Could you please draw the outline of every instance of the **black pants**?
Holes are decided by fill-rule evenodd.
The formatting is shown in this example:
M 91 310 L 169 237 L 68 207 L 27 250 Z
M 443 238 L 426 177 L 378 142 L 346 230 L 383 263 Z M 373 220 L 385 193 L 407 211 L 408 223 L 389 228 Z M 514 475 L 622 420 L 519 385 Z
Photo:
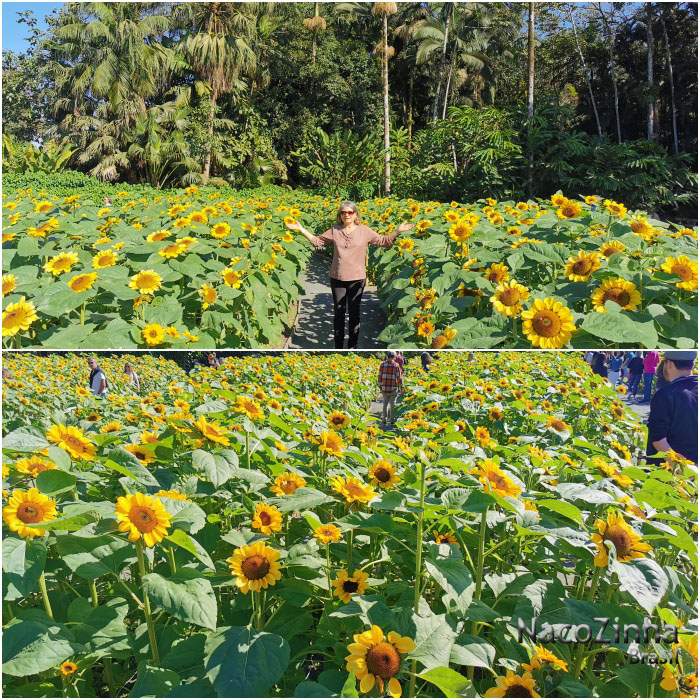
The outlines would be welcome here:
M 333 296 L 334 310 L 334 343 L 336 349 L 342 349 L 344 345 L 346 308 L 349 318 L 349 337 L 348 348 L 357 348 L 359 338 L 360 320 L 360 306 L 366 280 L 344 281 L 331 278 L 331 288 Z

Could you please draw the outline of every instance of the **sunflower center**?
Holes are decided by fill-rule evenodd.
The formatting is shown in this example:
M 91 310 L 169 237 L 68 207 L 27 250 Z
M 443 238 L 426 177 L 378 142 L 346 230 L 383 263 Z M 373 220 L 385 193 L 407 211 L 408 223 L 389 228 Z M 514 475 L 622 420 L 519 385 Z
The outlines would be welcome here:
M 551 311 L 547 310 L 539 311 L 532 321 L 532 325 L 537 335 L 544 337 L 553 337 L 557 335 L 561 328 L 561 322 L 557 315 Z
M 343 588 L 344 592 L 349 593 L 354 593 L 358 591 L 359 585 L 357 581 L 351 580 L 346 580 L 343 584 Z
M 387 680 L 396 675 L 400 666 L 400 658 L 399 654 L 394 646 L 387 642 L 381 642 L 370 649 L 366 656 L 366 660 L 368 671 L 381 678 Z
M 619 559 L 628 556 L 632 547 L 632 542 L 628 533 L 620 528 L 611 528 L 606 531 L 605 539 L 612 541 L 615 546 L 616 554 Z
M 292 481 L 286 480 L 281 483 L 281 488 L 285 494 L 289 495 L 295 492 L 297 488 L 297 484 Z
M 675 264 L 672 269 L 672 273 L 678 275 L 682 279 L 687 281 L 687 280 L 691 279 L 692 275 L 692 271 L 687 266 L 680 264 Z
M 383 467 L 379 467 L 375 472 L 375 478 L 379 481 L 383 483 L 390 481 L 391 477 L 390 471 Z
M 605 294 L 604 301 L 610 300 L 614 302 L 623 307 L 630 303 L 630 294 L 625 290 L 618 288 L 612 288 Z
M 271 524 L 272 520 L 270 516 L 267 512 L 264 511 L 259 513 L 259 518 L 263 526 L 268 526 Z
M 363 489 L 359 486 L 351 482 L 351 483 L 347 484 L 346 488 L 348 493 L 353 496 L 363 496 Z
M 500 302 L 507 306 L 512 306 L 516 305 L 519 301 L 520 296 L 516 289 L 510 288 L 500 293 Z
M 157 525 L 157 519 L 155 514 L 152 509 L 144 506 L 134 506 L 130 512 L 129 518 L 136 528 L 141 532 L 147 533 L 152 531 Z
M 270 563 L 266 557 L 259 555 L 253 555 L 246 558 L 241 565 L 241 569 L 248 580 L 258 580 L 264 578 L 268 573 L 270 569 Z
M 585 259 L 577 261 L 573 266 L 572 269 L 575 274 L 580 275 L 587 275 L 591 271 L 592 267 L 592 263 L 590 259 Z
M 24 504 L 18 508 L 17 516 L 22 522 L 29 523 L 35 523 L 40 522 L 42 515 L 42 511 L 31 504 Z
M 505 692 L 504 697 L 512 698 L 527 697 L 525 698 L 533 697 L 532 693 L 529 688 L 523 685 L 517 684 L 510 686 Z

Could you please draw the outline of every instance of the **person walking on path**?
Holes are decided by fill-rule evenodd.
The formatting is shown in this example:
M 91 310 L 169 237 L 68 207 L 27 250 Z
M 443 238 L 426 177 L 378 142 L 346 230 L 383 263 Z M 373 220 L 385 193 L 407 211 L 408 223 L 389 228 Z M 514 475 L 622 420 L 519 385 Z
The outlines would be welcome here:
M 651 400 L 652 388 L 655 372 L 660 359 L 658 351 L 650 351 L 644 356 L 643 371 L 643 397 L 639 403 L 644 404 L 650 403 Z
M 621 369 L 623 361 L 622 354 L 617 352 L 614 352 L 608 363 L 608 380 L 615 389 L 620 379 Z
M 642 378 L 644 362 L 639 352 L 636 352 L 632 358 L 628 362 L 629 377 L 628 390 L 628 400 L 633 402 L 636 398 L 637 392 Z
M 95 357 L 90 357 L 88 360 L 88 366 L 90 369 L 90 373 L 88 382 L 92 394 L 98 398 L 106 396 L 108 385 L 105 373 L 98 364 Z
M 421 360 L 422 368 L 424 372 L 429 373 L 430 369 L 430 365 L 432 361 L 431 353 L 425 351 L 421 353 Z
M 382 408 L 382 427 L 387 427 L 393 425 L 393 415 L 397 396 L 402 387 L 402 371 L 395 359 L 397 354 L 393 351 L 387 351 L 386 358 L 379 366 L 378 383 L 382 396 L 383 403 Z
M 333 258 L 330 271 L 330 279 L 334 309 L 334 344 L 336 349 L 344 348 L 346 313 L 349 318 L 348 349 L 357 348 L 360 326 L 360 306 L 366 282 L 366 265 L 368 245 L 377 245 L 389 248 L 399 235 L 413 228 L 415 224 L 401 223 L 391 235 L 381 235 L 361 223 L 356 203 L 345 201 L 340 205 L 337 217 L 337 223 L 319 236 L 315 236 L 298 222 L 286 223 L 287 227 L 293 231 L 299 231 L 316 249 L 328 245 L 333 245 Z
M 126 363 L 124 367 L 124 372 L 133 388 L 136 393 L 140 393 L 140 380 L 138 375 L 130 363 Z
M 601 352 L 595 352 L 591 362 L 592 370 L 594 373 L 607 379 L 607 370 L 605 353 Z
M 695 351 L 667 351 L 664 357 L 664 373 L 667 383 L 656 392 L 651 400 L 648 428 L 647 455 L 651 455 L 672 450 L 689 460 L 697 464 L 698 426 L 698 412 L 697 403 L 698 399 L 697 376 L 691 375 L 696 357 Z M 659 462 L 659 458 L 650 458 L 651 463 Z

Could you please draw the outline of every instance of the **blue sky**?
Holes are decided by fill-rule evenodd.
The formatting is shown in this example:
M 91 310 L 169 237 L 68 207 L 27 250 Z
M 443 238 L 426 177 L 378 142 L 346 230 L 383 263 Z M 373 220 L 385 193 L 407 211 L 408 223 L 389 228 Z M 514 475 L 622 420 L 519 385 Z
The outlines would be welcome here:
M 17 13 L 28 9 L 33 11 L 35 16 L 39 21 L 39 27 L 45 26 L 44 18 L 57 8 L 61 7 L 65 3 L 59 2 L 8 2 L 2 1 L 2 50 L 11 50 L 17 52 L 21 52 L 28 48 L 27 39 L 28 33 L 26 25 L 17 23 Z

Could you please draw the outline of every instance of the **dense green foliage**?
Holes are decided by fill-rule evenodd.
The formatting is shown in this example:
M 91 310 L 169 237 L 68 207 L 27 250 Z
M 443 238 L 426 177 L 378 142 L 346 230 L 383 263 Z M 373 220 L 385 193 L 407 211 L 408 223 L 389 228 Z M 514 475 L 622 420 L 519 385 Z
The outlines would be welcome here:
M 668 215 L 693 217 L 697 165 L 697 6 L 690 3 L 537 3 L 534 119 L 527 120 L 527 3 L 497 3 L 118 3 L 68 3 L 48 18 L 48 31 L 41 33 L 30 11 L 23 15 L 32 35 L 25 54 L 3 53 L 4 132 L 17 142 L 33 142 L 34 160 L 49 163 L 28 169 L 52 172 L 52 154 L 71 151 L 69 167 L 111 182 L 148 183 L 158 188 L 207 183 L 245 188 L 277 182 L 360 199 L 388 193 L 384 170 L 382 61 L 385 52 L 381 28 L 386 13 L 392 195 L 434 200 L 545 196 L 560 188 L 579 193 L 594 192 Z M 23 159 L 4 156 L 5 171 L 25 173 Z

